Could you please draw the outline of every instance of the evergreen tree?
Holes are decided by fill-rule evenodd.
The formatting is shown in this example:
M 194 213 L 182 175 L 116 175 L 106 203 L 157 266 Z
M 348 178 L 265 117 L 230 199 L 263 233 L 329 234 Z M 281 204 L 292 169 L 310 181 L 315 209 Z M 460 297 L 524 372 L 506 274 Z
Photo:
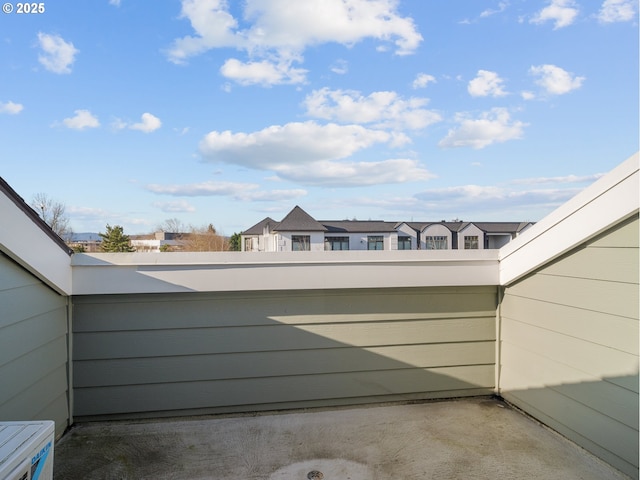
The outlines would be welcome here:
M 123 227 L 117 225 L 112 227 L 108 224 L 106 227 L 106 233 L 99 233 L 103 240 L 101 246 L 101 250 L 104 252 L 133 252 L 136 250 L 130 244 L 130 238 L 123 233 Z
M 235 233 L 230 237 L 229 244 L 229 250 L 232 251 L 241 251 L 241 234 L 239 233 Z

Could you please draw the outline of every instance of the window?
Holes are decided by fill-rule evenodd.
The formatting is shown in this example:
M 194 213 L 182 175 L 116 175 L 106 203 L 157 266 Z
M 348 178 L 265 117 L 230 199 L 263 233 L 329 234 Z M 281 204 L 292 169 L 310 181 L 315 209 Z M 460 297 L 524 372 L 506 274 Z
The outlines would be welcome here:
M 405 236 L 399 236 L 398 239 L 398 250 L 410 250 L 412 249 L 411 244 L 411 237 Z
M 383 236 L 368 236 L 367 239 L 367 249 L 370 250 L 383 250 L 384 248 L 384 243 Z
M 425 236 L 426 249 L 437 250 L 444 250 L 448 249 L 448 240 L 447 236 Z
M 292 235 L 292 251 L 310 251 L 310 235 Z
M 349 250 L 349 237 L 326 237 L 324 242 L 325 250 Z
M 465 236 L 464 239 L 464 248 L 467 249 L 478 249 L 478 236 Z
M 245 238 L 245 242 L 244 249 L 246 251 L 252 251 L 253 249 L 253 239 L 251 238 Z

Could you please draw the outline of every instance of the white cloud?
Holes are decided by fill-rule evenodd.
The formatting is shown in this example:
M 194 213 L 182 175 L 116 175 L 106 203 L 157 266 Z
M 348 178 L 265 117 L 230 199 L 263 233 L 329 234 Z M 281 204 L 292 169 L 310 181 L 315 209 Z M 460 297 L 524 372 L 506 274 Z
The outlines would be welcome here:
M 447 136 L 440 141 L 438 146 L 445 148 L 470 147 L 477 149 L 481 149 L 495 143 L 502 143 L 510 140 L 522 138 L 523 134 L 523 130 L 526 124 L 522 122 L 512 120 L 508 111 L 502 108 L 495 108 L 487 112 L 483 112 L 478 119 L 469 118 L 467 114 L 458 114 L 455 120 L 459 123 L 459 127 L 449 130 Z
M 556 95 L 560 95 L 568 93 L 573 90 L 580 88 L 586 77 L 577 77 L 561 68 L 554 65 L 544 64 L 546 65 L 532 66 L 528 72 L 537 77 L 536 83 L 544 89 L 547 94 Z
M 483 97 L 487 96 L 498 97 L 508 95 L 503 89 L 503 81 L 496 72 L 484 70 L 479 70 L 476 77 L 468 83 L 468 91 L 471 96 L 478 97 Z
M 253 133 L 238 133 L 213 131 L 206 135 L 200 144 L 200 152 L 206 160 L 231 163 L 259 169 L 273 169 L 281 165 L 310 163 L 314 161 L 339 159 L 347 157 L 362 149 L 381 143 L 399 145 L 409 142 L 408 137 L 379 130 L 368 129 L 358 125 L 339 125 L 335 124 L 319 125 L 313 121 L 288 123 L 282 126 L 275 125 Z
M 71 42 L 67 42 L 58 35 L 52 35 L 39 32 L 38 37 L 39 46 L 43 52 L 38 58 L 40 63 L 48 70 L 54 73 L 65 74 L 71 73 L 71 66 L 75 60 L 75 56 L 79 52 Z
M 480 20 L 504 12 L 510 4 L 508 0 L 498 2 L 498 7 L 494 9 L 490 8 L 483 10 L 480 14 L 478 18 L 471 19 L 467 18 L 457 22 L 458 24 L 469 25 L 476 23 Z
M 334 73 L 341 75 L 348 73 L 348 63 L 347 61 L 342 59 L 338 59 L 330 68 L 330 70 Z
M 522 91 L 521 93 L 521 97 L 525 100 L 532 100 L 536 98 L 535 93 L 530 91 Z
M 162 185 L 155 184 L 147 185 L 146 189 L 154 193 L 176 196 L 187 196 L 191 197 L 202 196 L 228 196 L 240 201 L 270 201 L 291 200 L 303 196 L 307 194 L 306 190 L 301 189 L 261 190 L 257 184 L 230 182 L 221 182 L 207 181 L 202 183 Z
M 501 13 L 509 6 L 509 2 L 507 1 L 500 1 L 497 9 L 487 9 L 482 12 L 481 11 L 480 18 L 485 18 L 496 14 Z
M 116 130 L 130 129 L 144 132 L 145 133 L 150 133 L 162 127 L 162 121 L 157 117 L 150 113 L 146 112 L 141 115 L 141 121 L 136 123 L 129 123 L 117 117 L 111 124 L 111 127 Z M 182 133 L 187 133 L 184 129 Z
M 98 118 L 92 114 L 89 110 L 81 109 L 74 111 L 75 117 L 65 118 L 62 122 L 65 126 L 71 129 L 82 130 L 88 128 L 96 128 L 100 126 Z
M 112 5 L 119 7 L 121 3 L 121 0 L 109 0 L 109 4 Z
M 584 175 L 582 176 L 572 175 L 553 177 L 539 177 L 520 179 L 515 179 L 509 182 L 511 184 L 523 184 L 527 185 L 548 184 L 584 183 L 592 183 L 605 175 L 602 173 L 596 173 L 598 174 Z
M 572 24 L 577 16 L 579 11 L 574 0 L 550 0 L 549 5 L 536 14 L 531 20 L 531 23 L 540 24 L 549 21 L 554 21 L 554 29 L 566 27 Z
M 278 190 L 252 191 L 240 192 L 236 198 L 243 201 L 288 201 L 302 197 L 306 195 L 307 191 L 303 189 L 288 189 L 290 190 L 282 189 Z
M 133 124 L 129 126 L 130 129 L 135 130 L 141 131 L 145 133 L 149 133 L 154 131 L 160 128 L 162 124 L 159 118 L 149 113 L 143 113 L 141 117 L 141 122 Z
M 169 60 L 175 63 L 184 63 L 188 57 L 200 54 L 212 48 L 242 46 L 243 39 L 233 31 L 237 26 L 237 22 L 228 11 L 226 1 L 222 0 L 183 0 L 180 18 L 185 18 L 189 20 L 196 35 L 176 39 L 167 53 Z
M 11 101 L 5 102 L 7 103 L 0 102 L 0 113 L 4 113 L 14 115 L 20 113 L 23 109 L 24 108 L 22 104 L 15 103 Z
M 154 202 L 153 205 L 155 207 L 166 213 L 188 213 L 197 211 L 191 204 L 184 200 L 178 200 L 180 201 L 168 202 Z
M 637 0 L 605 0 L 602 5 L 598 15 L 599 21 L 603 23 L 609 23 L 630 21 L 635 18 L 636 14 Z
M 256 83 L 264 84 L 272 77 L 278 82 L 288 78 L 287 84 L 300 81 L 301 70 L 291 68 L 291 61 L 302 61 L 302 54 L 307 47 L 328 43 L 337 43 L 350 46 L 364 39 L 371 38 L 384 42 L 395 42 L 397 55 L 413 54 L 422 40 L 412 19 L 397 14 L 397 0 L 308 0 L 297 2 L 286 0 L 248 0 L 243 3 L 242 20 L 249 26 L 244 29 L 239 28 L 239 22 L 230 12 L 227 2 L 223 0 L 182 0 L 181 18 L 189 19 L 195 34 L 176 39 L 167 52 L 168 59 L 175 63 L 184 63 L 188 58 L 215 48 L 234 48 L 246 52 L 251 59 L 247 62 L 226 60 L 225 69 L 231 79 L 234 72 L 245 84 Z M 263 79 L 256 82 L 247 80 L 256 78 Z
M 257 84 L 267 86 L 281 84 L 293 84 L 305 82 L 307 70 L 292 67 L 290 62 L 285 62 L 273 63 L 267 60 L 259 61 L 252 61 L 245 63 L 235 59 L 228 59 L 220 69 L 221 74 L 227 78 L 233 80 L 242 85 L 252 85 Z
M 473 221 L 484 220 L 487 215 L 494 216 L 498 213 L 498 219 L 504 221 L 506 217 L 513 221 L 524 221 L 531 220 L 531 213 L 523 212 L 542 212 L 542 216 L 566 202 L 580 192 L 581 188 L 518 190 L 504 186 L 493 186 L 463 185 L 439 189 L 427 190 L 414 195 L 420 202 L 422 208 L 439 212 L 442 217 L 449 216 L 462 216 L 463 220 Z M 512 215 L 519 215 L 514 219 Z
M 359 162 L 317 161 L 307 165 L 297 165 L 293 164 L 280 166 L 276 170 L 280 177 L 307 185 L 316 185 L 338 187 L 345 187 L 402 183 L 427 180 L 436 177 L 432 173 L 420 166 L 416 160 L 406 159 L 391 159 L 381 161 Z
M 259 186 L 255 184 L 230 182 L 219 182 L 207 181 L 203 182 L 190 184 L 177 184 L 167 185 L 151 184 L 146 186 L 146 189 L 154 193 L 171 195 L 176 196 L 235 196 L 243 191 L 254 190 Z
M 231 163 L 254 169 L 271 171 L 280 179 L 308 185 L 343 186 L 371 185 L 385 183 L 398 183 L 428 179 L 434 176 L 416 162 L 410 159 L 388 159 L 380 161 L 353 161 L 346 158 L 376 144 L 386 144 L 391 147 L 401 146 L 409 142 L 409 138 L 402 134 L 370 129 L 357 125 L 339 125 L 335 124 L 319 125 L 314 122 L 303 122 L 269 127 L 253 133 L 211 132 L 201 141 L 200 151 L 206 161 Z M 206 189 L 213 188 L 207 184 Z
M 436 83 L 436 79 L 434 76 L 424 73 L 419 73 L 414 80 L 412 84 L 412 89 L 424 88 L 430 83 Z
M 396 92 L 386 91 L 374 92 L 365 97 L 356 91 L 323 89 L 312 91 L 305 99 L 304 103 L 308 115 L 319 118 L 347 123 L 369 123 L 378 128 L 395 128 L 422 129 L 441 120 L 441 116 L 437 113 L 424 108 L 429 100 L 422 98 L 411 98 L 406 100 L 400 97 Z
M 505 216 L 509 215 L 508 220 L 531 220 L 531 213 L 525 212 L 540 212 L 537 217 L 542 216 L 564 203 L 577 194 L 587 185 L 592 183 L 604 175 L 599 173 L 588 175 L 570 175 L 551 177 L 541 177 L 514 179 L 499 185 L 463 185 L 444 188 L 427 190 L 416 194 L 415 198 L 419 199 L 423 208 L 433 209 L 445 215 L 462 215 L 465 220 L 481 220 L 477 218 L 468 218 L 469 215 L 477 215 L 486 211 L 488 215 L 499 215 L 496 219 L 505 220 Z M 519 216 L 513 219 L 511 212 Z

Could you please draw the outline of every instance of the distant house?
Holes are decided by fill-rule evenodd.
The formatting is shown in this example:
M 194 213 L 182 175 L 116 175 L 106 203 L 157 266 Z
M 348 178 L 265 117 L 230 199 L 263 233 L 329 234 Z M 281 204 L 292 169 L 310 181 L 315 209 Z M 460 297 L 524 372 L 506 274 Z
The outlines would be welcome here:
M 130 235 L 130 244 L 139 252 L 159 252 L 166 248 L 170 248 L 176 250 L 181 250 L 183 247 L 183 238 L 185 234 L 181 233 L 174 233 L 161 231 L 145 235 Z
M 395 228 L 396 222 L 372 221 L 342 220 L 344 221 L 321 221 L 320 223 L 327 229 L 325 234 L 324 243 L 324 250 L 394 250 L 398 249 L 398 233 Z
M 83 251 L 87 253 L 92 253 L 99 252 L 102 241 L 102 237 L 97 233 L 86 232 L 82 233 L 73 233 L 63 239 L 73 249 Z
M 391 222 L 379 220 L 360 221 L 356 220 L 316 220 L 297 205 L 279 222 L 267 217 L 242 233 L 242 250 L 271 252 L 278 251 L 366 250 L 419 250 L 484 249 L 498 249 L 534 224 L 530 222 L 465 222 L 460 221 L 446 222 Z

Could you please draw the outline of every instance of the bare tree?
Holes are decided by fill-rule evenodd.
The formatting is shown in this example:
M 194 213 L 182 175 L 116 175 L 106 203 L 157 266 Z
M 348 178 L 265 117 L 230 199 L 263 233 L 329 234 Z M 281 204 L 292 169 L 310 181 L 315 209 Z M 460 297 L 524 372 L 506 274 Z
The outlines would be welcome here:
M 157 227 L 157 231 L 160 231 L 170 233 L 182 233 L 186 232 L 187 228 L 178 218 L 171 218 L 166 220 Z
M 69 218 L 66 212 L 66 206 L 62 203 L 52 199 L 44 193 L 37 193 L 33 198 L 31 205 L 34 210 L 39 214 L 44 222 L 50 226 L 57 235 L 66 240 L 72 234 L 72 230 L 69 225 Z
M 224 251 L 228 250 L 228 241 L 225 237 L 218 234 L 215 228 L 211 223 L 206 227 L 199 228 L 191 227 L 189 233 L 183 237 L 184 250 L 187 251 L 197 252 L 216 251 Z

